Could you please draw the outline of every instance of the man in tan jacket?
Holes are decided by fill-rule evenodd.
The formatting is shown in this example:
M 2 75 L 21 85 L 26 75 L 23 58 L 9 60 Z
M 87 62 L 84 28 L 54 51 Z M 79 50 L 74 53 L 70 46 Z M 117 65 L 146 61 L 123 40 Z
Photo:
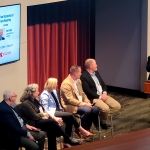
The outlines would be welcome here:
M 97 128 L 98 124 L 98 120 L 99 108 L 92 105 L 87 97 L 83 91 L 82 86 L 81 79 L 80 81 L 81 71 L 81 67 L 79 66 L 72 66 L 70 69 L 70 73 L 67 78 L 63 81 L 61 85 L 60 92 L 61 103 L 65 111 L 75 114 L 76 113 L 81 115 L 81 124 L 84 129 L 89 130 L 92 124 L 92 121 Z

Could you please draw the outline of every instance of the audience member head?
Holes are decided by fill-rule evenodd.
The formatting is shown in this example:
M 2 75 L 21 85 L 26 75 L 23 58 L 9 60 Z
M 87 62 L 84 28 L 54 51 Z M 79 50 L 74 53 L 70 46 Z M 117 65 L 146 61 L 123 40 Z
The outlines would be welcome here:
M 92 72 L 90 73 L 97 71 L 97 65 L 95 59 L 90 58 L 85 60 L 85 64 L 83 65 L 85 65 L 85 69 L 89 72 Z
M 11 104 L 15 103 L 17 97 L 16 93 L 12 90 L 10 89 L 8 89 L 4 91 L 3 94 L 3 98 L 6 102 L 7 103 L 10 105 L 13 105 Z
M 55 88 L 56 90 L 57 85 L 57 81 L 58 82 L 56 78 L 51 78 L 47 79 L 47 80 L 44 86 L 44 89 L 49 90 L 47 91 L 52 92 Z
M 73 80 L 75 80 L 79 79 L 82 73 L 81 72 L 81 67 L 76 65 L 72 66 L 71 65 L 70 72 L 70 76 L 71 76 Z
M 38 84 L 32 83 L 34 84 L 29 84 L 25 89 L 23 94 L 20 99 L 21 102 L 25 101 L 26 99 L 33 100 L 35 99 L 33 98 L 37 98 L 39 93 L 38 88 Z

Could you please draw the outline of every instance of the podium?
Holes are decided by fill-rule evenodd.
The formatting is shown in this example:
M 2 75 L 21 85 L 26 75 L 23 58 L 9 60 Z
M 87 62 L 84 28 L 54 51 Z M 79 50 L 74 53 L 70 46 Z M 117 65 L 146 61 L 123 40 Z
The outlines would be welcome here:
M 150 80 L 147 80 L 144 84 L 144 93 L 149 94 L 150 94 Z

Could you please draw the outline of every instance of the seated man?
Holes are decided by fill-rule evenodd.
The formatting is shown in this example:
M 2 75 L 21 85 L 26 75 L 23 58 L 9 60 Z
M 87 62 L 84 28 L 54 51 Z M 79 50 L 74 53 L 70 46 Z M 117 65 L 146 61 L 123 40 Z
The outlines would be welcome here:
M 45 138 L 45 133 L 39 129 L 24 123 L 23 121 L 11 107 L 11 105 L 15 103 L 17 95 L 16 94 L 13 90 L 5 90 L 3 94 L 3 99 L 4 99 L 0 104 L 0 134 L 1 132 L 0 140 L 1 140 L 0 144 L 0 148 L 4 148 L 7 150 L 18 150 L 19 146 L 25 147 L 26 149 L 31 150 L 43 150 L 44 146 Z
M 79 78 L 80 78 L 81 74 L 81 67 L 77 66 L 72 66 L 70 69 L 70 73 L 67 78 L 63 81 L 61 85 L 60 92 L 61 103 L 65 111 L 72 113 L 76 113 L 81 115 L 81 125 L 84 129 L 89 130 L 93 122 L 96 127 L 98 124 L 98 118 L 99 110 L 98 108 L 94 106 L 94 108 L 83 91 L 82 88 L 81 82 Z
M 102 129 L 106 129 L 107 130 L 110 126 L 111 125 L 107 125 L 106 122 L 108 115 L 109 114 L 113 114 L 119 111 L 121 107 L 119 103 L 111 97 L 107 95 L 107 88 L 98 71 L 97 70 L 97 65 L 95 60 L 93 59 L 88 59 L 85 61 L 85 65 L 86 71 L 83 72 L 81 76 L 82 86 L 83 90 L 87 96 L 90 100 L 92 102 L 96 102 L 96 104 L 95 106 L 99 107 L 102 112 L 100 114 L 101 121 L 101 125 Z

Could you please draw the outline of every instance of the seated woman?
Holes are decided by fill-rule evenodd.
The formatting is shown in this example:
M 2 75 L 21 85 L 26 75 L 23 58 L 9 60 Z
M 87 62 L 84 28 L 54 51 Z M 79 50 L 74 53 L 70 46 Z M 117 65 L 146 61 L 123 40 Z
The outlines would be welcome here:
M 27 86 L 20 100 L 22 102 L 20 111 L 20 115 L 23 119 L 24 121 L 30 125 L 36 126 L 47 133 L 48 141 L 48 150 L 56 150 L 56 137 L 63 136 L 64 138 L 64 146 L 67 147 L 71 147 L 71 145 L 78 145 L 79 143 L 80 142 L 70 139 L 68 135 L 65 134 L 57 122 L 50 118 L 49 119 L 49 115 L 45 112 L 43 108 L 37 99 L 39 93 L 37 84 L 31 84 Z
M 63 109 L 60 104 L 58 96 L 56 91 L 57 83 L 57 79 L 55 78 L 49 78 L 46 82 L 44 88 L 45 89 L 40 96 L 40 102 L 41 104 L 52 119 L 54 119 L 58 124 L 62 124 L 64 121 L 66 125 L 65 132 L 70 138 L 71 136 L 72 130 L 72 126 L 73 124 L 76 129 L 75 132 L 80 136 L 79 132 L 80 133 L 84 136 L 82 137 L 93 136 L 93 134 L 81 127 L 75 118 L 71 113 L 67 112 L 63 112 Z

